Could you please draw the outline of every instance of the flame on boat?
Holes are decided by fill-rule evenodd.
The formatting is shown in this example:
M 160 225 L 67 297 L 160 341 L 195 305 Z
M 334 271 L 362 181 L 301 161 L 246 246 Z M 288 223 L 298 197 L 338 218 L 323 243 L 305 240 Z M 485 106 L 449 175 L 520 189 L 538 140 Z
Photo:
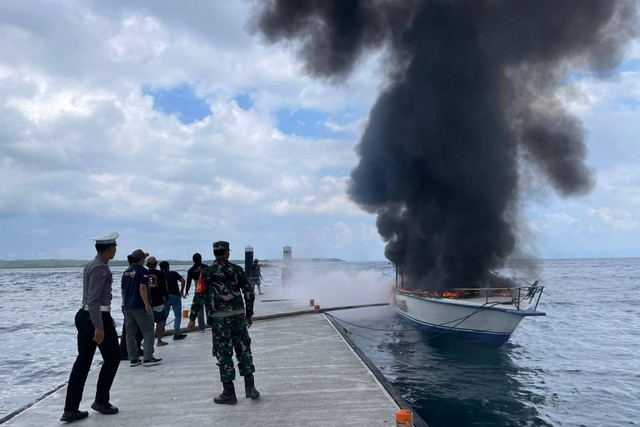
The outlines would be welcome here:
M 422 290 L 418 289 L 413 290 L 409 289 L 400 289 L 398 292 L 432 298 L 443 298 L 458 299 L 484 297 L 487 296 L 487 292 L 490 291 L 490 296 L 499 297 L 510 297 L 512 296 L 508 288 L 492 289 L 470 289 L 467 288 L 463 289 L 446 290 L 442 292 Z

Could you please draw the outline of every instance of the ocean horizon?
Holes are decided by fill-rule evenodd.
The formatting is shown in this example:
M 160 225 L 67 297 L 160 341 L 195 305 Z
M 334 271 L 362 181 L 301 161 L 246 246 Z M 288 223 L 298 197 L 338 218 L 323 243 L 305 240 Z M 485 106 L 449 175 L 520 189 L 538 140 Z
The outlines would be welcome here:
M 527 273 L 526 280 L 536 280 L 546 288 L 538 309 L 547 313 L 544 317 L 524 319 L 507 344 L 498 349 L 488 349 L 447 339 L 433 340 L 398 317 L 390 307 L 360 309 L 330 313 L 347 332 L 352 340 L 430 426 L 637 426 L 640 419 L 640 374 L 637 369 L 637 349 L 640 345 L 640 298 L 634 290 L 640 275 L 640 258 L 589 259 L 516 261 L 509 267 Z M 73 319 L 81 298 L 82 268 L 27 269 L 0 270 L 0 384 L 0 418 L 27 405 L 67 381 L 76 352 Z M 293 296 L 314 295 L 323 307 L 357 303 L 362 296 L 383 298 L 393 283 L 395 268 L 386 261 L 372 262 L 296 263 Z M 280 285 L 281 266 L 276 264 L 263 270 L 265 291 Z M 112 305 L 119 306 L 118 283 L 123 267 L 112 266 L 116 289 Z M 121 313 L 116 309 L 113 316 L 121 328 Z M 183 275 L 189 265 L 175 267 Z

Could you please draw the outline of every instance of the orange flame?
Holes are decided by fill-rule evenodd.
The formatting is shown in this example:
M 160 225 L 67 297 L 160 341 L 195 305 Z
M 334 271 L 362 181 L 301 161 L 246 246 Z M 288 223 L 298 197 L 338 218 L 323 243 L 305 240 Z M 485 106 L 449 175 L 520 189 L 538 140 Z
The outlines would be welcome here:
M 409 294 L 421 296 L 431 298 L 448 298 L 452 299 L 467 298 L 477 296 L 480 292 L 473 290 L 460 290 L 456 291 L 452 290 L 446 290 L 441 293 L 436 291 L 416 290 L 412 290 L 402 289 L 398 292 Z M 508 291 L 507 294 L 508 297 Z

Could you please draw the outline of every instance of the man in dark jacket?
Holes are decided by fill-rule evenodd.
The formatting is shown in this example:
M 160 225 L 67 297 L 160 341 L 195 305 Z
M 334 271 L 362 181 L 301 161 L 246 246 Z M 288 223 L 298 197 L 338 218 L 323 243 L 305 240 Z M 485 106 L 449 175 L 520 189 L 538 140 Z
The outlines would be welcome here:
M 256 399 L 261 395 L 255 388 L 253 374 L 255 370 L 250 346 L 251 342 L 247 329 L 252 325 L 253 309 L 255 297 L 254 290 L 242 268 L 228 261 L 230 251 L 228 242 L 218 241 L 213 244 L 215 260 L 212 266 L 203 271 L 203 281 L 206 288 L 202 294 L 198 293 L 194 298 L 189 317 L 190 321 L 188 327 L 189 331 L 195 329 L 195 320 L 206 299 L 211 301 L 211 309 L 208 314 L 212 330 L 213 352 L 217 360 L 221 380 L 223 384 L 223 393 L 213 399 L 215 403 L 224 404 L 237 404 L 234 385 L 235 373 L 233 357 L 234 350 L 238 361 L 239 374 L 244 377 L 246 398 Z

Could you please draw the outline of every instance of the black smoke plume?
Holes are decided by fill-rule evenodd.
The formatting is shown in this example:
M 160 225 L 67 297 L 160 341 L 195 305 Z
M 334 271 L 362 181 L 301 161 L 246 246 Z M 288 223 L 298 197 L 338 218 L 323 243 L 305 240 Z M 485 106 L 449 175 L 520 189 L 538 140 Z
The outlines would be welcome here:
M 388 54 L 390 84 L 373 106 L 365 132 L 357 148 L 361 160 L 352 172 L 349 194 L 365 211 L 376 213 L 379 233 L 386 242 L 385 256 L 403 267 L 404 275 L 413 287 L 433 290 L 486 284 L 516 247 L 522 170 L 534 171 L 563 196 L 585 193 L 593 186 L 593 175 L 585 164 L 586 150 L 581 122 L 567 112 L 557 94 L 560 87 L 580 72 L 604 76 L 621 61 L 626 46 L 637 34 L 638 3 L 633 0 L 426 0 L 422 1 L 368 0 L 281 0 L 256 3 L 255 27 L 269 42 L 288 41 L 295 45 L 309 75 L 334 80 L 344 79 L 357 65 L 359 59 L 372 49 L 384 48 Z

